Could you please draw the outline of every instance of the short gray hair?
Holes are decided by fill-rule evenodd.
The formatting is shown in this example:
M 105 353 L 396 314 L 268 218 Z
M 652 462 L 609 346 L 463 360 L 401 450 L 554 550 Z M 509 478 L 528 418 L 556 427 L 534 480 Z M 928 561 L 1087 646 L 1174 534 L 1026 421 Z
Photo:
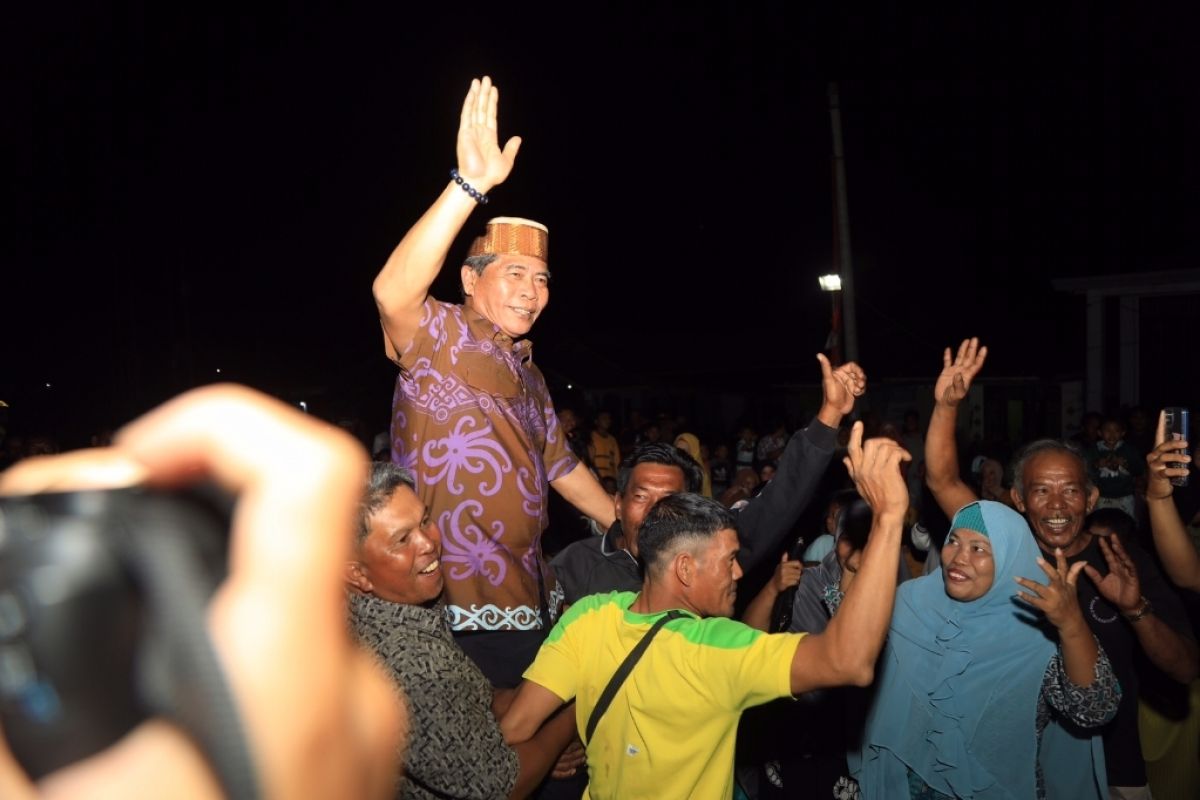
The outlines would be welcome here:
M 1067 441 L 1046 438 L 1034 441 L 1023 447 L 1016 456 L 1013 465 L 1013 487 L 1016 491 L 1018 496 L 1024 501 L 1024 471 L 1029 460 L 1038 455 L 1046 453 L 1060 453 L 1075 459 L 1078 463 L 1084 479 L 1085 491 L 1090 494 L 1094 487 L 1092 481 L 1085 456 L 1078 447 Z
M 481 254 L 468 257 L 464 259 L 463 265 L 473 270 L 476 274 L 481 276 L 487 266 L 495 261 L 499 257 L 495 254 Z M 464 287 L 460 287 L 460 291 L 464 301 L 468 296 Z
M 363 497 L 359 504 L 356 530 L 356 544 L 361 546 L 369 534 L 370 528 L 370 518 L 381 508 L 390 501 L 396 490 L 403 485 L 415 491 L 415 480 L 411 472 L 390 462 L 373 462 Z
M 469 267 L 481 276 L 485 268 L 499 257 L 495 254 L 480 254 L 464 258 L 463 265 Z

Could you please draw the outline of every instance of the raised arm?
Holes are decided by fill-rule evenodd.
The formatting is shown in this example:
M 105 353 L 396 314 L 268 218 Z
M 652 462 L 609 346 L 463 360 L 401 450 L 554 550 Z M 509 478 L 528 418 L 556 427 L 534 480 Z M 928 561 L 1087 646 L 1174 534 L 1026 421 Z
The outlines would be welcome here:
M 428 291 L 441 268 L 451 245 L 478 202 L 453 180 L 448 183 L 434 203 L 406 234 L 374 280 L 373 291 L 385 336 L 385 348 L 389 357 L 396 361 L 414 338 Z M 473 80 L 463 104 L 456 146 L 458 173 L 465 183 L 484 195 L 507 178 L 513 166 L 521 141 L 519 137 L 511 137 L 501 150 L 497 135 L 498 89 L 485 77 Z
M 882 438 L 862 443 L 862 424 L 855 422 L 845 462 L 859 493 L 873 509 L 873 522 L 857 576 L 848 588 L 838 611 L 823 633 L 808 636 L 800 641 L 792 661 L 791 690 L 796 694 L 820 688 L 850 684 L 864 686 L 872 682 L 875 662 L 883 645 L 893 608 L 903 523 L 908 506 L 907 488 L 899 465 L 912 457 L 893 440 Z
M 1108 566 L 1108 574 L 1101 576 L 1098 570 L 1089 565 L 1084 567 L 1085 572 L 1096 585 L 1098 592 L 1116 608 L 1128 622 L 1145 654 L 1153 664 L 1176 681 L 1186 684 L 1195 679 L 1200 672 L 1200 651 L 1195 640 L 1172 628 L 1159 613 L 1165 612 L 1168 603 L 1178 606 L 1179 602 L 1160 581 L 1148 580 L 1150 586 L 1159 586 L 1164 590 L 1157 593 L 1147 586 L 1152 600 L 1144 595 L 1138 566 L 1122 544 L 1118 536 L 1114 534 L 1106 538 L 1096 537 Z M 1142 558 L 1141 569 L 1153 571 L 1153 565 L 1149 558 Z M 1164 607 L 1156 609 L 1156 604 Z
M 765 558 L 777 555 L 779 547 L 809 503 L 823 476 L 836 446 L 836 430 L 845 415 L 852 411 L 855 400 L 866 391 L 866 375 L 856 363 L 849 362 L 834 370 L 824 355 L 817 354 L 821 366 L 824 400 L 816 418 L 807 428 L 793 435 L 780 459 L 775 476 L 758 497 L 741 511 L 738 518 L 741 544 L 738 561 L 746 571 Z
M 979 346 L 977 337 L 963 341 L 952 360 L 950 348 L 945 349 L 943 356 L 943 369 L 937 380 L 934 390 L 935 403 L 925 441 L 926 481 L 943 512 L 951 519 L 961 507 L 979 498 L 960 478 L 955 436 L 958 406 L 968 393 L 972 381 L 982 367 L 987 355 L 987 348 Z
M 1190 459 L 1187 440 L 1166 441 L 1165 414 L 1161 412 L 1155 442 L 1156 446 L 1147 456 L 1147 479 L 1146 498 L 1155 546 L 1168 577 L 1178 586 L 1200 592 L 1200 556 L 1187 533 L 1172 497 L 1173 489 L 1170 478 L 1187 476 Z

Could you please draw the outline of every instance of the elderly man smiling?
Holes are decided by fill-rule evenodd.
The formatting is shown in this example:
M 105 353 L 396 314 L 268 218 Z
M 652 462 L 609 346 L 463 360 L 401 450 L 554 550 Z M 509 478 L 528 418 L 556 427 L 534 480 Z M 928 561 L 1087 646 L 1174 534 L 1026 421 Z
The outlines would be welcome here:
M 489 798 L 526 796 L 548 772 L 574 733 L 572 718 L 566 713 L 544 725 L 530 741 L 512 748 L 504 743 L 492 707 L 504 708 L 512 693 L 496 696 L 485 677 L 456 645 L 436 601 L 442 593 L 441 536 L 429 512 L 413 492 L 411 475 L 392 464 L 374 464 L 359 517 L 353 559 L 346 564 L 345 580 L 350 593 L 350 624 L 358 639 L 373 650 L 406 694 L 411 720 L 410 749 L 398 798 Z
M 1114 720 L 1103 731 L 1108 782 L 1112 797 L 1145 798 L 1150 796 L 1139 742 L 1137 650 L 1164 675 L 1186 685 L 1200 674 L 1200 649 L 1191 634 L 1182 603 L 1165 582 L 1151 558 L 1133 541 L 1095 537 L 1084 522 L 1096 505 L 1100 492 L 1090 481 L 1084 456 L 1065 442 L 1041 439 L 1025 446 L 1013 464 L 1012 504 L 1025 516 L 1044 558 L 1052 563 L 1060 552 L 1071 565 L 1082 560 L 1089 580 L 1078 582 L 1079 602 L 1089 627 L 1111 660 L 1124 694 Z M 987 350 L 974 338 L 962 341 L 955 355 L 947 348 L 943 355 L 943 370 L 935 385 L 935 403 L 926 439 L 927 482 L 947 517 L 978 498 L 959 476 L 955 436 L 958 407 L 987 358 Z

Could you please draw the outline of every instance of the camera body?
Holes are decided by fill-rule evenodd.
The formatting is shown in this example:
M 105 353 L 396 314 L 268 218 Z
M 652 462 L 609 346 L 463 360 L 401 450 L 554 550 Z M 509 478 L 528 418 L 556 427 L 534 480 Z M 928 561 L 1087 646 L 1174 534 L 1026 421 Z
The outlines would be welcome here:
M 230 503 L 211 491 L 167 492 L 132 488 L 43 494 L 0 498 L 0 725 L 17 760 L 34 779 L 104 749 L 149 716 L 167 716 L 187 726 L 199 711 L 202 725 L 213 695 L 202 686 L 216 677 L 218 693 L 225 687 L 204 629 L 205 605 L 224 576 Z

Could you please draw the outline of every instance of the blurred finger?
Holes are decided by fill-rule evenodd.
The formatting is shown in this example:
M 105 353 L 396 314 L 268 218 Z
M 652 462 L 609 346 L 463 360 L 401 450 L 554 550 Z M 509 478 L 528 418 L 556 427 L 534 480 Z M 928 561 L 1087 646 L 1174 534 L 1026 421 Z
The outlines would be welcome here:
M 1040 597 L 1035 597 L 1023 592 L 1017 592 L 1014 596 L 1015 599 L 1019 600 L 1036 609 L 1043 610 L 1044 601 L 1042 601 Z
M 1103 555 L 1111 572 L 1118 566 L 1117 561 L 1109 542 L 1110 537 L 1096 537 Z
M 1037 564 L 1052 582 L 1061 578 L 1060 573 L 1043 558 L 1039 557 L 1036 560 Z
M 1087 565 L 1085 561 L 1080 561 L 1071 565 L 1066 577 L 1066 581 L 1070 586 L 1075 587 L 1077 583 L 1079 575 Z
M 1022 587 L 1031 591 L 1039 599 L 1041 599 L 1043 590 L 1047 589 L 1047 586 L 1033 580 L 1018 576 L 1014 576 L 1014 581 Z
M 485 123 L 488 128 L 494 131 L 497 125 L 498 96 L 499 92 L 498 87 L 493 86 L 488 98 L 486 113 Z
M 818 353 L 816 356 L 819 362 L 823 379 L 827 379 L 832 377 L 832 367 L 827 357 L 822 353 Z
M 851 429 L 847 450 L 849 457 L 852 462 L 859 463 L 862 461 L 863 453 L 863 423 L 857 420 L 853 425 Z
M 480 80 L 479 90 L 476 93 L 471 110 L 470 123 L 472 127 L 480 126 L 486 104 L 487 95 L 490 89 L 490 81 L 487 76 L 483 76 Z
M 460 127 L 467 128 L 471 126 L 473 117 L 473 112 L 477 95 L 479 90 L 479 79 L 473 79 L 468 92 L 464 100 L 462 109 L 460 115 Z
M 955 360 L 955 365 L 961 365 L 965 359 L 970 345 L 970 339 L 964 339 L 960 344 Z
M 263 395 L 240 386 L 217 385 L 185 393 L 119 431 L 115 440 L 118 448 L 144 465 L 149 481 L 174 485 L 205 473 L 239 496 L 230 548 L 230 563 L 236 575 L 258 576 L 282 595 L 307 606 L 324 600 L 329 592 L 341 592 L 341 575 L 327 565 L 344 560 L 349 548 L 349 538 L 337 534 L 350 530 L 365 476 L 366 455 L 347 434 Z
M 1156 447 L 1162 444 L 1166 438 L 1166 414 L 1165 409 L 1160 411 L 1154 442 Z
M 978 349 L 973 366 L 972 375 L 977 374 L 981 369 L 985 361 L 988 354 L 988 349 L 985 345 Z
M 1067 561 L 1061 547 L 1056 547 L 1054 552 L 1057 571 L 1061 574 L 1065 574 L 1068 567 Z
M 0 494 L 24 494 L 127 487 L 143 482 L 146 477 L 146 467 L 115 448 L 99 448 L 58 455 L 27 458 L 0 474 Z
M 1133 570 L 1133 564 L 1122 544 L 1120 536 L 1114 533 L 1107 538 L 1107 542 L 1111 547 L 1121 565 L 1129 569 Z

